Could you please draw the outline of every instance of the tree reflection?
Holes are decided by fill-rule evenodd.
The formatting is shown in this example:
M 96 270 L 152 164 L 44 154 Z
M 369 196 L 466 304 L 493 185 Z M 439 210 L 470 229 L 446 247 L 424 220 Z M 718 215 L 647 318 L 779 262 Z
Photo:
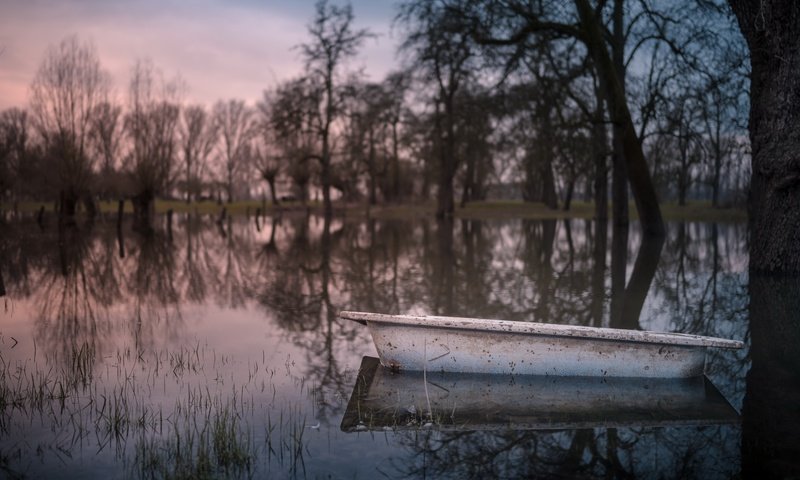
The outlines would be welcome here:
M 302 378 L 313 386 L 317 420 L 335 424 L 352 387 L 352 358 L 360 358 L 370 347 L 362 325 L 336 318 L 341 309 L 397 313 L 429 313 L 630 328 L 665 329 L 747 340 L 747 281 L 743 227 L 736 225 L 672 224 L 664 244 L 642 241 L 632 233 L 608 231 L 608 222 L 512 220 L 508 221 L 334 219 L 287 212 L 258 226 L 238 218 L 226 219 L 222 237 L 214 218 L 191 215 L 177 218 L 172 235 L 158 229 L 125 235 L 125 256 L 118 255 L 116 226 L 102 223 L 40 230 L 34 225 L 13 224 L 0 233 L 0 266 L 10 298 L 29 298 L 39 308 L 35 340 L 66 360 L 81 348 L 99 355 L 122 336 L 141 352 L 182 335 L 190 324 L 184 313 L 188 305 L 218 305 L 221 310 L 256 310 L 262 313 L 267 327 L 304 351 Z M 652 450 L 671 452 L 669 469 L 689 475 L 707 471 L 709 461 L 719 471 L 735 470 L 738 459 L 720 459 L 737 430 L 710 428 L 681 430 L 602 429 L 552 432 L 406 433 L 403 441 L 414 460 L 400 473 L 454 476 L 646 476 L 653 472 Z M 754 331 L 753 369 L 748 377 L 743 452 L 756 462 L 772 456 L 785 463 L 791 448 L 762 449 L 770 434 L 788 444 L 795 437 L 773 425 L 782 417 L 768 409 L 771 402 L 784 411 L 793 397 L 789 353 L 780 369 L 766 352 L 777 328 L 792 333 L 785 323 Z M 741 403 L 748 360 L 744 352 L 711 352 L 707 372 L 735 405 Z M 766 284 L 761 290 L 791 299 L 791 291 Z M 776 385 L 785 385 L 790 396 L 780 401 Z M 633 256 L 626 245 L 641 243 Z M 777 298 L 776 304 L 793 306 Z
M 108 263 L 101 260 L 93 241 L 92 223 L 84 227 L 59 222 L 57 241 L 55 248 L 57 255 L 50 255 L 50 261 L 41 271 L 40 286 L 35 292 L 36 303 L 39 307 L 39 314 L 36 324 L 35 335 L 53 356 L 66 366 L 73 366 L 72 358 L 79 352 L 85 352 L 85 358 L 89 360 L 88 370 L 93 369 L 97 354 L 102 352 L 103 343 L 112 332 L 106 309 L 110 291 L 117 287 L 113 279 L 107 283 L 99 281 L 105 275 L 95 275 L 97 262 L 105 268 Z M 74 372 L 73 379 L 77 383 L 81 372 Z M 85 362 L 81 368 L 86 369 Z
M 409 455 L 391 463 L 393 472 L 383 472 L 391 478 L 683 478 L 728 478 L 737 472 L 737 462 L 732 457 L 736 440 L 730 433 L 731 427 L 711 426 L 706 427 L 630 428 L 601 428 L 577 430 L 535 431 L 471 431 L 445 432 L 426 430 L 398 433 L 400 441 Z

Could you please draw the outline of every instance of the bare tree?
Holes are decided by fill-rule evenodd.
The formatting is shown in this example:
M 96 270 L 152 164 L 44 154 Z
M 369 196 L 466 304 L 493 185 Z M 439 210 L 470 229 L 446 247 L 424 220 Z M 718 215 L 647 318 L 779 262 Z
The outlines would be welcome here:
M 234 197 L 234 184 L 237 179 L 246 172 L 250 155 L 249 144 L 255 133 L 255 124 L 253 111 L 247 107 L 243 101 L 230 99 L 226 102 L 221 100 L 215 104 L 213 111 L 213 123 L 220 137 L 219 148 L 220 156 L 228 202 L 232 202 Z
M 113 193 L 120 194 L 120 186 L 115 183 L 117 165 L 121 151 L 124 127 L 121 107 L 108 101 L 103 101 L 96 106 L 91 122 L 90 138 L 92 147 L 92 153 L 99 162 L 98 194 L 106 198 Z
M 325 215 L 330 216 L 332 212 L 330 189 L 332 181 L 331 162 L 331 128 L 338 115 L 337 82 L 342 63 L 356 54 L 363 41 L 372 35 L 367 29 L 356 30 L 352 29 L 353 13 L 352 8 L 349 4 L 342 7 L 328 4 L 327 0 L 319 0 L 316 5 L 316 16 L 307 29 L 313 39 L 308 43 L 299 45 L 311 76 L 316 77 L 322 87 L 320 109 L 321 122 L 319 126 L 320 152 L 316 157 L 320 166 L 320 179 L 322 189 Z
M 322 97 L 322 89 L 308 77 L 301 77 L 278 85 L 274 91 L 264 92 L 264 98 L 258 107 L 262 114 L 269 129 L 270 143 L 276 151 L 275 158 L 293 182 L 301 201 L 305 203 L 307 196 L 307 188 L 313 173 L 311 162 L 313 158 L 318 158 L 314 152 L 318 151 L 320 125 L 323 121 L 318 108 Z
M 73 217 L 79 197 L 88 196 L 95 161 L 90 152 L 89 145 L 92 120 L 97 111 L 95 107 L 106 99 L 110 81 L 108 75 L 102 70 L 94 46 L 90 43 L 81 43 L 76 36 L 66 37 L 58 46 L 49 48 L 32 84 L 30 107 L 34 123 L 43 141 L 46 153 L 47 171 L 54 181 L 52 187 L 59 192 L 60 212 L 65 217 Z
M 452 216 L 454 209 L 453 183 L 459 163 L 456 151 L 456 95 L 471 73 L 474 50 L 468 33 L 464 32 L 457 18 L 453 16 L 444 1 L 432 2 L 424 0 L 414 0 L 402 4 L 398 20 L 407 27 L 406 36 L 401 48 L 412 53 L 424 80 L 431 81 L 435 84 L 436 91 L 434 102 L 435 133 L 439 139 L 439 172 L 436 216 L 440 218 Z
M 30 124 L 27 112 L 16 108 L 12 108 L 1 112 L 0 117 L 0 198 L 4 198 L 9 193 L 17 194 L 23 186 L 23 182 L 29 183 L 24 186 L 28 193 L 44 193 L 36 191 L 38 185 L 30 185 L 30 181 L 36 177 L 31 167 L 35 166 L 31 164 L 32 156 L 30 150 Z
M 166 82 L 150 61 L 139 61 L 134 65 L 129 91 L 129 101 L 128 112 L 125 117 L 125 126 L 130 145 L 130 149 L 124 160 L 124 166 L 132 181 L 132 201 L 134 208 L 134 214 L 140 226 L 148 228 L 154 209 L 154 203 L 156 196 L 167 192 L 174 179 L 177 160 L 177 135 L 180 116 L 178 80 Z
M 208 113 L 202 105 L 194 105 L 183 109 L 180 133 L 180 143 L 182 152 L 183 168 L 186 198 L 188 204 L 194 196 L 196 200 L 202 189 L 202 175 L 206 168 L 206 163 L 218 140 L 218 129 L 216 123 L 212 121 Z

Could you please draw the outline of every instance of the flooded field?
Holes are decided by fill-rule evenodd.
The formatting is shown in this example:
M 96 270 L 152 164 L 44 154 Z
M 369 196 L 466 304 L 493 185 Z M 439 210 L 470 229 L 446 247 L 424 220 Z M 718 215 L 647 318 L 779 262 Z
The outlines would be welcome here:
M 751 340 L 745 224 L 670 223 L 664 244 L 642 243 L 635 224 L 627 233 L 588 220 L 403 221 L 323 218 L 294 215 L 276 219 L 230 219 L 220 224 L 210 217 L 176 216 L 170 226 L 163 217 L 153 232 L 137 232 L 109 221 L 60 228 L 54 223 L 41 228 L 32 220 L 5 224 L 0 231 L 0 272 L 7 296 L 0 298 L 0 471 L 9 478 L 201 478 L 205 477 L 344 478 L 467 478 L 548 476 L 678 478 L 731 478 L 758 461 L 745 446 L 769 434 L 768 427 L 749 427 L 772 415 L 758 397 L 764 390 L 748 374 L 758 354 Z M 650 402 L 648 416 L 623 416 L 607 411 L 567 411 L 556 419 L 519 395 L 551 394 L 549 406 L 566 403 L 577 389 L 628 402 L 627 384 L 610 393 L 599 386 L 561 384 L 551 388 L 534 380 L 461 379 L 462 391 L 434 378 L 385 379 L 397 400 L 386 413 L 390 420 L 368 424 L 353 397 L 359 395 L 359 367 L 377 355 L 365 326 L 335 316 L 342 309 L 393 313 L 452 315 L 703 334 L 745 341 L 743 351 L 710 350 L 706 367 L 709 385 L 686 386 L 686 391 L 715 392 L 735 409 L 734 418 L 681 413 L 662 418 Z M 483 392 L 488 411 L 466 401 L 472 391 Z M 676 391 L 671 387 L 647 385 L 658 402 L 658 391 Z M 421 384 L 415 401 L 402 396 Z M 503 414 L 514 404 L 517 414 Z

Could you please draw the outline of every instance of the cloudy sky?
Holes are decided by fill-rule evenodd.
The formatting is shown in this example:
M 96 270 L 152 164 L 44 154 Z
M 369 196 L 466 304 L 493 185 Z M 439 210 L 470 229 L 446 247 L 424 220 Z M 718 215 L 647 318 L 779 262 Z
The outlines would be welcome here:
M 131 67 L 136 59 L 148 58 L 169 77 L 179 74 L 188 86 L 187 100 L 209 104 L 221 98 L 239 98 L 251 102 L 259 99 L 264 89 L 302 72 L 303 65 L 295 46 L 308 39 L 307 27 L 314 14 L 314 0 L 1 0 L 0 5 L 0 109 L 26 106 L 29 86 L 48 46 L 57 44 L 65 37 L 74 34 L 95 44 L 102 66 L 112 75 L 118 99 L 123 99 Z M 354 28 L 368 28 L 378 36 L 366 41 L 359 56 L 347 68 L 363 70 L 370 79 L 379 80 L 397 64 L 395 52 L 397 39 L 391 28 L 395 10 L 393 0 L 359 0 L 352 2 L 355 16 Z

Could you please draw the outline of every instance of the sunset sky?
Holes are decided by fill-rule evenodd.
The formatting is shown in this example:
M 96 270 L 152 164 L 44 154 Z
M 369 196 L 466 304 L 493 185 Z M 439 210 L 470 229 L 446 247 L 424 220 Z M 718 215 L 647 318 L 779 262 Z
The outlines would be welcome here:
M 30 84 L 48 47 L 73 34 L 94 43 L 102 65 L 111 75 L 118 101 L 124 101 L 130 69 L 136 59 L 148 58 L 169 77 L 179 74 L 188 86 L 186 101 L 210 104 L 219 99 L 238 98 L 252 103 L 260 98 L 264 89 L 302 72 L 303 63 L 295 46 L 308 40 L 307 27 L 314 15 L 314 0 L 263 0 L 0 0 L 0 109 L 26 106 Z M 354 28 L 370 28 L 378 37 L 366 41 L 358 57 L 347 67 L 353 69 L 363 68 L 369 79 L 379 80 L 396 65 L 396 35 L 390 30 L 395 13 L 394 1 L 352 1 L 355 17 Z

